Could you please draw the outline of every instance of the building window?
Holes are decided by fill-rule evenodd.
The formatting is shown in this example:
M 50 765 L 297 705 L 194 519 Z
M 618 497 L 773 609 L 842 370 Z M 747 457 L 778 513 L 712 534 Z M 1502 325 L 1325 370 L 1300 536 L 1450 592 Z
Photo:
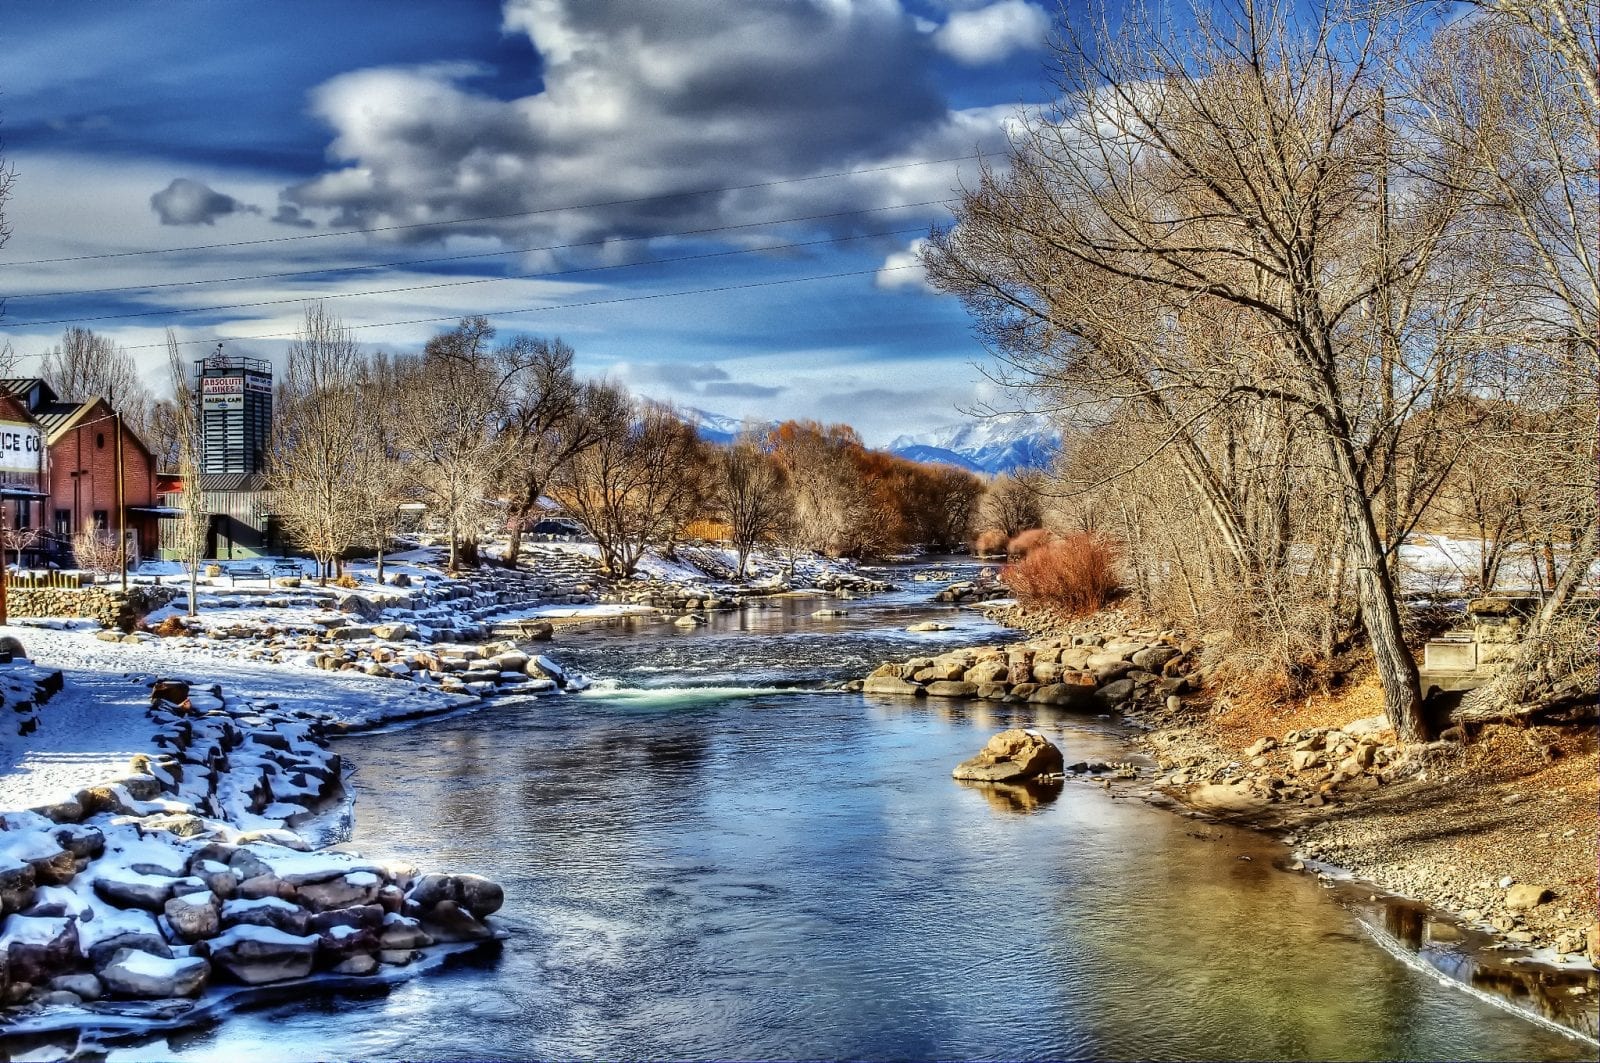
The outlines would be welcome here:
M 104 449 L 105 443 L 105 434 L 102 432 L 96 434 L 96 449 Z
M 27 529 L 31 527 L 31 520 L 32 504 L 25 500 L 19 500 L 16 504 L 16 512 L 15 527 L 19 529 Z
M 71 534 L 72 518 L 72 511 L 68 509 L 55 509 L 54 525 L 56 535 L 65 537 Z
M 93 511 L 93 525 L 96 530 L 104 530 L 108 528 L 109 524 L 109 514 L 107 510 L 97 510 Z

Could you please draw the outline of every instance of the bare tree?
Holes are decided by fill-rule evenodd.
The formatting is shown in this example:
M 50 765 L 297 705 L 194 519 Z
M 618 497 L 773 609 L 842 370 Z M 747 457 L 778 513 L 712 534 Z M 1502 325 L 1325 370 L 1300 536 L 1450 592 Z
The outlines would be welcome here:
M 596 540 L 604 569 L 613 576 L 630 577 L 649 545 L 669 543 L 695 514 L 706 458 L 703 445 L 693 429 L 671 410 L 653 403 L 613 411 L 601 425 L 597 442 L 574 457 L 560 473 L 555 485 L 556 496 Z
M 402 366 L 404 400 L 400 407 L 400 447 L 434 516 L 444 523 L 449 539 L 448 569 L 456 571 L 464 557 L 475 562 L 477 537 L 488 512 L 487 499 L 511 453 L 500 438 L 505 422 L 501 376 L 489 344 L 495 332 L 485 318 L 466 318 L 451 332 L 436 335 L 428 343 L 421 358 Z
M 142 436 L 149 427 L 153 400 L 131 355 L 108 337 L 75 326 L 66 329 L 60 342 L 43 354 L 40 374 L 63 399 L 81 402 L 104 397 L 126 420 L 129 426 Z
M 10 161 L 0 156 L 0 246 L 4 246 L 13 232 L 6 206 L 12 195 L 16 172 Z
M 1515 668 L 1472 700 L 1501 707 L 1539 698 L 1561 677 L 1546 666 L 1549 646 L 1559 632 L 1585 626 L 1573 614 L 1600 547 L 1594 472 L 1600 452 L 1593 409 L 1595 380 L 1600 378 L 1600 89 L 1600 7 L 1586 0 L 1482 0 L 1489 17 L 1463 21 L 1439 31 L 1427 56 L 1412 68 L 1412 90 L 1422 120 L 1459 155 L 1479 247 L 1501 261 L 1512 312 L 1497 324 L 1502 342 L 1516 351 L 1514 364 L 1500 381 L 1503 399 L 1517 407 L 1514 433 L 1498 433 L 1497 450 L 1510 457 L 1519 491 L 1510 519 L 1543 557 L 1542 580 L 1547 592 Z
M 43 537 L 41 529 L 34 527 L 0 527 L 0 558 L 7 549 L 15 553 L 15 563 L 18 568 L 22 568 L 24 552 L 32 549 L 40 543 Z M 5 622 L 0 618 L 0 623 Z
M 202 444 L 196 394 L 191 385 L 175 333 L 169 328 L 166 333 L 169 375 L 173 392 L 173 423 L 176 440 L 176 467 L 181 483 L 179 513 L 175 521 L 175 537 L 179 557 L 188 566 L 187 615 L 192 617 L 198 614 L 197 582 L 206 542 L 208 517 L 200 481 L 200 463 Z
M 73 551 L 77 566 L 102 576 L 119 568 L 118 540 L 115 533 L 102 528 L 87 527 L 73 536 Z
M 524 525 L 540 509 L 540 500 L 556 473 L 582 451 L 596 442 L 603 417 L 598 411 L 614 407 L 620 398 L 613 385 L 579 383 L 573 371 L 574 351 L 563 341 L 518 337 L 496 351 L 505 383 L 506 426 L 504 439 L 508 452 L 503 465 L 503 478 L 508 497 L 509 541 L 504 562 L 514 567 L 518 559 Z
M 1040 527 L 1044 519 L 1042 475 L 1025 470 L 1020 470 L 1013 474 L 999 474 L 990 482 L 979 506 L 978 520 L 984 530 L 992 529 L 1003 532 L 1008 539 L 1028 529 Z
M 362 424 L 361 408 L 368 398 L 361 386 L 362 359 L 352 335 L 320 302 L 306 306 L 302 327 L 289 347 L 285 375 L 281 385 L 270 479 L 276 506 L 289 537 L 317 561 L 319 580 L 325 584 L 334 566 L 358 538 L 358 507 L 354 499 L 360 483 L 356 462 Z
M 756 439 L 746 434 L 714 452 L 713 498 L 719 513 L 728 524 L 737 557 L 736 580 L 744 581 L 749 556 L 755 547 L 777 535 L 792 508 L 788 479 L 780 463 L 761 447 Z
M 844 556 L 857 556 L 876 550 L 886 539 L 873 494 L 856 460 L 863 448 L 859 436 L 847 425 L 824 425 L 808 421 L 789 421 L 769 431 L 767 445 L 785 469 L 793 491 L 793 513 L 784 531 L 790 547 Z
M 925 258 L 936 285 L 963 296 L 996 342 L 1045 354 L 1063 368 L 1110 382 L 1095 398 L 1101 412 L 1133 402 L 1164 429 L 1157 448 L 1175 448 L 1242 571 L 1260 566 L 1244 513 L 1212 461 L 1200 461 L 1193 429 L 1223 415 L 1247 418 L 1260 406 L 1303 437 L 1338 502 L 1338 525 L 1391 723 L 1407 741 L 1426 737 L 1416 665 L 1405 643 L 1390 552 L 1405 521 L 1384 511 L 1381 465 L 1400 425 L 1434 399 L 1462 388 L 1453 329 L 1436 338 L 1429 331 L 1440 318 L 1470 318 L 1484 307 L 1415 299 L 1459 221 L 1460 197 L 1441 179 L 1430 196 L 1394 194 L 1387 175 L 1447 165 L 1428 138 L 1388 121 L 1382 99 L 1398 35 L 1388 24 L 1345 24 L 1326 12 L 1234 0 L 1196 11 L 1193 31 L 1133 18 L 1093 43 L 1068 37 L 1062 51 L 1063 107 L 1025 121 L 1014 139 L 1008 176 L 988 172 L 964 200 L 956 226 L 931 241 Z

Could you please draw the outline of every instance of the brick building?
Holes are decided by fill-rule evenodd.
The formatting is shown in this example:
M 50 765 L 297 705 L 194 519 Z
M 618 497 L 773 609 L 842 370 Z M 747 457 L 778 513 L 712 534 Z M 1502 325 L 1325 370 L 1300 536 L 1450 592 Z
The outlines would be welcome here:
M 105 400 L 62 401 L 43 380 L 32 378 L 0 379 L 0 481 L 0 498 L 6 499 L 6 527 L 37 527 L 43 532 L 34 551 L 40 561 L 70 565 L 72 537 L 90 528 L 115 532 L 120 525 L 127 532 L 130 563 L 154 554 L 158 544 L 157 465 L 152 451 Z M 16 434 L 25 461 L 30 438 L 37 438 L 37 467 L 30 474 L 9 468 L 5 448 L 10 434 Z

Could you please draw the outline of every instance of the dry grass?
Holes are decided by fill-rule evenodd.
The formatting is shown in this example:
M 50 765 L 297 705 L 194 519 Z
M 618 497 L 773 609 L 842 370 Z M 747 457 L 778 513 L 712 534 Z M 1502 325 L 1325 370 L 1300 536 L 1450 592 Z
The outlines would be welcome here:
M 1220 746 L 1244 748 L 1261 736 L 1281 737 L 1289 731 L 1323 727 L 1340 727 L 1355 720 L 1384 714 L 1382 691 L 1375 676 L 1368 675 L 1334 690 L 1286 700 L 1264 685 L 1246 685 L 1235 687 L 1212 705 L 1215 711 L 1207 726 Z

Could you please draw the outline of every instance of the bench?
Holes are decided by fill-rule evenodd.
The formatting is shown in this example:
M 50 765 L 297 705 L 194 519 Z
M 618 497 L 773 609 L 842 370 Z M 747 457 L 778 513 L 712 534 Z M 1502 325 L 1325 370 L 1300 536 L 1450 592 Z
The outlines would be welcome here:
M 300 577 L 304 572 L 298 563 L 283 561 L 268 564 L 262 563 L 253 563 L 241 565 L 230 565 L 224 570 L 230 579 L 230 584 L 236 586 L 239 579 L 258 580 L 269 583 L 273 579 L 283 577 Z
M 236 586 L 239 579 L 270 581 L 271 575 L 265 565 L 255 564 L 231 565 L 224 569 L 229 578 L 231 586 Z

